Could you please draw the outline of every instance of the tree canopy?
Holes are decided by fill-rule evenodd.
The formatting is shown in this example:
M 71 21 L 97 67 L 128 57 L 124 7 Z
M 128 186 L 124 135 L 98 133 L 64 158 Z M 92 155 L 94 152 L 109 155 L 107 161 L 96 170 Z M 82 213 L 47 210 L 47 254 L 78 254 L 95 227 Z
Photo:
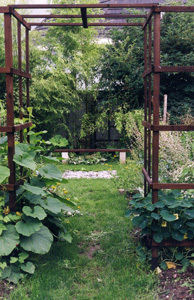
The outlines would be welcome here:
M 33 109 L 34 121 L 38 130 L 48 129 L 50 136 L 59 133 L 66 136 L 74 147 L 79 145 L 74 142 L 91 136 L 98 130 L 107 130 L 108 121 L 118 124 L 116 118 L 122 111 L 124 116 L 130 110 L 135 110 L 143 107 L 143 80 L 142 75 L 144 67 L 143 54 L 143 30 L 139 27 L 126 27 L 114 29 L 108 32 L 109 43 L 105 45 L 99 44 L 99 31 L 94 28 L 86 28 L 72 27 L 50 27 L 43 30 L 39 28 L 33 29 L 30 35 L 30 71 L 32 75 L 30 98 Z M 162 18 L 161 37 L 161 65 L 194 65 L 194 54 L 193 50 L 194 36 L 194 15 L 189 13 L 165 13 Z M 194 73 L 163 73 L 161 77 L 161 109 L 163 102 L 163 95 L 168 94 L 168 109 L 171 123 L 181 122 L 181 116 L 189 112 L 194 113 L 193 97 L 194 89 Z M 4 66 L 4 41 L 3 30 L 0 30 L 0 65 Z M 0 80 L 0 100 L 5 98 L 5 78 L 1 73 Z M 77 13 L 74 9 L 62 10 L 62 13 L 68 14 Z M 74 3 L 74 1 L 55 0 L 51 3 Z M 75 3 L 91 3 L 91 1 L 80 0 Z M 17 99 L 17 79 L 15 85 L 15 96 Z M 4 0 L 3 5 L 8 5 L 10 1 Z M 99 1 L 94 0 L 93 4 Z

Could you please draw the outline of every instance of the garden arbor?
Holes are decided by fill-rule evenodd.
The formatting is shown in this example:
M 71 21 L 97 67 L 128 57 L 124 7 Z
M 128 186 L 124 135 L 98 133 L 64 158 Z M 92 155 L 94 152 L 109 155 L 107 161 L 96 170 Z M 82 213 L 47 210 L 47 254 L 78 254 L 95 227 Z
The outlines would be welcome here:
M 9 191 L 9 205 L 11 210 L 14 211 L 16 206 L 16 190 L 22 184 L 22 180 L 16 181 L 16 176 L 15 165 L 13 160 L 15 149 L 15 140 L 16 132 L 19 132 L 19 137 L 21 144 L 23 141 L 23 133 L 24 129 L 28 129 L 32 126 L 32 122 L 25 122 L 15 123 L 14 112 L 14 76 L 18 77 L 19 103 L 19 118 L 23 121 L 23 111 L 30 106 L 30 93 L 29 89 L 30 85 L 29 46 L 29 32 L 33 26 L 82 26 L 85 28 L 92 26 L 98 27 L 103 26 L 140 26 L 144 31 L 144 57 L 145 69 L 143 74 L 144 82 L 144 98 L 145 102 L 144 111 L 144 119 L 143 123 L 144 127 L 144 166 L 143 170 L 144 178 L 144 190 L 146 196 L 151 189 L 152 191 L 152 203 L 158 202 L 158 192 L 162 189 L 194 189 L 194 184 L 178 183 L 163 183 L 159 182 L 158 174 L 159 168 L 159 135 L 160 131 L 194 131 L 194 125 L 161 125 L 159 117 L 160 91 L 160 77 L 162 72 L 194 72 L 194 66 L 160 66 L 160 45 L 161 13 L 194 13 L 194 6 L 160 6 L 156 4 L 73 4 L 49 5 L 12 5 L 5 7 L 0 7 L 0 14 L 4 14 L 5 54 L 5 65 L 0 67 L 0 73 L 5 74 L 7 107 L 7 119 L 6 126 L 0 126 L 0 133 L 7 133 L 8 141 L 8 164 L 10 171 L 9 183 L 1 186 L 1 189 Z M 47 9 L 51 9 L 51 13 L 46 15 L 36 14 L 28 14 L 22 15 L 18 12 L 21 9 L 32 10 Z M 103 8 L 116 8 L 126 9 L 125 14 L 112 13 L 114 14 L 106 14 L 95 11 Z M 152 241 L 152 250 L 153 264 L 157 257 L 157 248 L 160 245 Z M 17 31 L 16 35 L 13 34 L 12 18 L 17 20 Z M 194 245 L 194 241 L 184 241 L 177 244 L 182 246 L 189 245 Z M 173 241 L 167 241 L 160 244 L 161 245 L 172 246 L 176 244 Z M 13 52 L 14 43 L 17 43 L 17 63 Z M 143 14 L 135 13 L 136 9 L 146 9 L 147 13 Z M 76 9 L 78 14 L 69 14 L 68 9 Z M 123 19 L 123 22 L 115 23 L 111 20 L 116 19 Z M 53 14 L 52 9 L 57 9 L 58 14 Z M 25 39 L 25 49 L 21 48 Z M 28 21 L 36 18 L 36 22 Z M 92 13 L 88 14 L 89 8 Z M 130 13 L 126 10 L 130 8 Z M 22 29 L 26 32 L 22 34 Z M 42 20 L 37 22 L 38 18 Z M 23 53 L 25 53 L 25 62 L 24 57 Z M 79 22 L 75 22 L 78 18 Z

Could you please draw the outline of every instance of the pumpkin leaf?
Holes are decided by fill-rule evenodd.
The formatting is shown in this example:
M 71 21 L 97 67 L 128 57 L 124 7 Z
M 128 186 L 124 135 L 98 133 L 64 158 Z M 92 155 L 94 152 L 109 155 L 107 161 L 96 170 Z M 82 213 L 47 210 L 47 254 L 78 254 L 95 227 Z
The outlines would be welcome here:
M 23 189 L 32 193 L 33 194 L 37 195 L 46 196 L 46 195 L 45 191 L 41 188 L 36 186 L 33 186 L 27 183 L 23 183 L 25 184 L 22 186 Z
M 7 229 L 5 232 L 4 230 L 2 234 L 0 237 L 0 256 L 6 256 L 10 254 L 13 251 L 17 244 L 19 244 L 19 235 L 16 230 L 14 225 L 7 225 Z
M 68 145 L 68 142 L 66 138 L 64 138 L 60 135 L 56 135 L 50 139 L 49 142 L 51 142 L 54 146 L 65 147 Z
M 10 171 L 7 167 L 1 166 L 0 167 L 0 184 L 7 178 L 10 176 Z
M 168 222 L 171 222 L 176 220 L 176 216 L 173 215 L 168 213 L 168 211 L 164 210 L 166 211 L 161 211 L 160 215 L 161 215 L 164 220 Z
M 42 224 L 39 220 L 31 218 L 27 218 L 26 217 L 25 222 L 23 220 L 16 223 L 15 227 L 18 233 L 28 237 L 35 233 L 35 232 L 39 231 L 42 226 Z
M 155 242 L 160 243 L 161 243 L 163 239 L 163 235 L 160 233 L 154 233 L 153 238 Z
M 28 216 L 29 216 L 33 218 L 36 218 L 40 220 L 46 219 L 44 218 L 47 216 L 43 208 L 39 206 L 35 206 L 32 208 L 28 206 L 24 206 L 22 210 L 25 215 Z
M 19 253 L 19 261 L 20 263 L 24 263 L 25 259 L 26 259 L 30 256 L 29 255 L 28 253 L 23 251 L 24 252 Z
M 32 262 L 28 262 L 25 264 L 21 265 L 21 269 L 25 272 L 29 273 L 30 274 L 34 274 L 35 268 L 34 264 Z
M 23 249 L 27 251 L 30 251 L 39 254 L 44 254 L 48 252 L 49 251 L 53 241 L 53 237 L 47 227 L 43 226 L 42 226 L 40 230 L 36 232 L 29 237 L 25 237 L 21 236 L 21 239 L 20 244 Z
M 51 164 L 48 164 L 43 167 L 39 169 L 38 170 L 39 174 L 44 177 L 46 178 L 59 180 L 60 182 L 62 179 L 62 173 L 55 165 Z

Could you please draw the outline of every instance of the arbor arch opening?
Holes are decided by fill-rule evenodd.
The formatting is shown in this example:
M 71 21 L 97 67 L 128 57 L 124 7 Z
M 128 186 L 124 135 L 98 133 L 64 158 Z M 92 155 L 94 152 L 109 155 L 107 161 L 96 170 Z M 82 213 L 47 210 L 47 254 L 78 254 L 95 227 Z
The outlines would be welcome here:
M 11 210 L 14 211 L 16 207 L 16 191 L 23 182 L 23 180 L 16 181 L 16 169 L 13 159 L 15 151 L 15 133 L 19 132 L 21 144 L 23 141 L 23 130 L 28 129 L 32 126 L 32 122 L 23 122 L 23 124 L 15 125 L 14 118 L 14 87 L 13 76 L 17 76 L 19 84 L 19 116 L 22 121 L 23 117 L 23 111 L 24 101 L 23 97 L 24 81 L 25 80 L 26 99 L 25 104 L 27 108 L 30 106 L 30 86 L 29 45 L 29 32 L 33 26 L 82 26 L 85 28 L 92 26 L 98 27 L 109 26 L 140 26 L 144 32 L 144 72 L 142 75 L 144 79 L 144 118 L 143 122 L 144 128 L 144 166 L 143 170 L 144 178 L 144 189 L 145 197 L 152 189 L 152 204 L 158 202 L 158 194 L 160 190 L 171 189 L 194 189 L 194 183 L 160 183 L 158 174 L 159 170 L 159 135 L 160 131 L 194 131 L 194 125 L 161 125 L 159 117 L 160 97 L 160 78 L 162 73 L 194 72 L 194 66 L 161 66 L 160 61 L 161 21 L 161 13 L 194 13 L 194 6 L 161 6 L 157 4 L 89 4 L 71 5 L 67 4 L 59 5 L 12 5 L 5 7 L 0 7 L 0 14 L 4 14 L 5 57 L 5 65 L 0 67 L 0 73 L 5 75 L 7 107 L 7 122 L 6 126 L 0 126 L 0 133 L 7 133 L 8 143 L 8 165 L 10 172 L 9 183 L 1 186 L 0 188 L 9 192 L 9 205 Z M 65 9 L 72 9 L 78 9 L 78 13 L 74 15 L 64 14 L 50 14 L 46 15 L 34 14 L 19 15 L 18 9 L 57 9 L 61 12 Z M 87 14 L 87 9 L 104 9 L 107 8 L 138 9 L 143 9 L 150 10 L 145 14 L 133 14 L 129 13 L 121 14 L 114 13 L 110 14 L 103 13 L 99 14 Z M 186 240 L 181 242 L 165 241 L 159 244 L 152 240 L 152 258 L 154 268 L 157 264 L 157 248 L 160 246 L 194 246 L 194 241 L 190 240 Z M 12 22 L 13 18 L 17 20 L 17 41 L 18 57 L 17 68 L 14 68 L 13 59 L 13 48 L 12 37 L 13 33 Z M 25 29 L 25 71 L 23 71 L 22 64 L 22 44 L 21 29 L 22 25 Z M 44 21 L 38 22 L 27 22 L 26 19 L 44 19 Z M 69 18 L 76 20 L 81 18 L 82 22 L 68 22 Z M 115 24 L 111 19 L 122 19 L 123 21 Z M 67 22 L 54 22 L 59 18 L 64 18 Z M 140 17 L 144 21 L 136 22 Z M 88 19 L 95 19 L 95 22 L 88 21 Z M 96 23 L 96 19 L 101 19 L 97 22 Z M 104 23 L 102 19 L 106 20 Z

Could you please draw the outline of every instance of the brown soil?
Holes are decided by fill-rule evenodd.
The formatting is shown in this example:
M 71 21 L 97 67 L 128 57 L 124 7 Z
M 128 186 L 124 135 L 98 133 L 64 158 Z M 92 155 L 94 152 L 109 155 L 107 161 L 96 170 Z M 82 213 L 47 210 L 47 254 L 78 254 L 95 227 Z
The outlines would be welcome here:
M 81 252 L 80 255 L 86 255 L 89 259 L 93 259 L 94 253 L 99 250 L 101 249 L 99 244 L 94 244 L 94 242 L 90 242 L 86 249 L 85 248 L 84 252 Z M 79 245 L 80 248 L 82 248 L 82 245 Z
M 162 271 L 159 276 L 159 299 L 162 300 L 194 300 L 194 268 L 189 266 L 185 273 L 179 273 L 180 268 L 179 270 L 178 268 L 174 269 L 169 269 L 165 271 Z M 131 235 L 133 239 L 136 244 L 140 241 L 140 235 L 141 229 L 139 228 L 134 228 L 131 233 Z M 143 243 L 148 246 L 149 242 L 146 238 Z
M 174 269 L 170 269 L 166 271 L 162 271 L 162 272 L 159 276 L 160 281 L 159 286 L 160 287 L 159 298 L 161 300 L 194 300 L 194 269 L 192 268 L 188 269 L 186 272 L 182 273 L 178 273 L 178 270 Z
M 14 285 L 9 283 L 5 281 L 0 281 L 0 299 L 4 300 L 6 296 L 8 296 L 13 288 L 14 288 Z

